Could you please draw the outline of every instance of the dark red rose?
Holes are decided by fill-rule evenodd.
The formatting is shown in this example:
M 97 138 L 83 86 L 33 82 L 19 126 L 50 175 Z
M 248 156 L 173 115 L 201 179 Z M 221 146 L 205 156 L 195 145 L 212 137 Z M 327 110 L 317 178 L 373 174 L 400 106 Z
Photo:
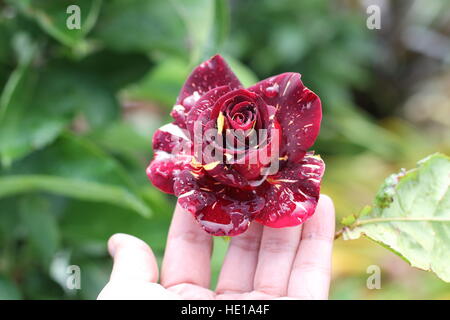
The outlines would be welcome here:
M 164 192 L 176 195 L 181 206 L 193 215 L 204 229 L 214 235 L 235 236 L 245 231 L 253 219 L 267 226 L 279 228 L 299 225 L 313 214 L 319 197 L 321 180 L 324 170 L 324 164 L 320 157 L 307 151 L 313 144 L 319 132 L 321 119 L 321 102 L 317 95 L 304 86 L 298 73 L 284 73 L 264 80 L 245 90 L 221 56 L 217 55 L 197 67 L 185 82 L 171 114 L 175 121 L 158 129 L 153 138 L 154 158 L 147 169 L 147 174 L 153 184 Z

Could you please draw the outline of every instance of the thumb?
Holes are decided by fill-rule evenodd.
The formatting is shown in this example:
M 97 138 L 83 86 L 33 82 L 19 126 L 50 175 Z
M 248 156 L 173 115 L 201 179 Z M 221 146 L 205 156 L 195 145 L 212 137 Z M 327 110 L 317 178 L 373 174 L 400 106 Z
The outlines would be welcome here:
M 147 282 L 157 282 L 158 278 L 158 266 L 154 254 L 148 245 L 143 241 L 130 235 L 118 233 L 112 236 L 108 242 L 108 249 L 114 261 L 111 276 L 111 280 L 135 280 Z

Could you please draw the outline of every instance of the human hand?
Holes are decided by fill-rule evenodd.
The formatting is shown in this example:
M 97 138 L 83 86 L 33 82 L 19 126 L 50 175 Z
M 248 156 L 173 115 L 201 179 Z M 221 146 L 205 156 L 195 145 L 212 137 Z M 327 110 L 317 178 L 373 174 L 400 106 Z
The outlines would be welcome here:
M 266 227 L 254 222 L 244 234 L 232 238 L 226 255 L 215 291 L 210 290 L 210 259 L 212 251 L 212 237 L 202 230 L 192 217 L 177 205 L 170 227 L 162 269 L 160 283 L 158 284 L 158 266 L 151 249 L 143 241 L 131 236 L 123 234 L 112 235 L 108 243 L 108 248 L 114 262 L 110 280 L 97 299 L 323 299 L 327 299 L 330 281 L 331 257 L 335 225 L 334 207 L 330 197 L 321 195 L 315 214 L 301 226 L 279 229 Z

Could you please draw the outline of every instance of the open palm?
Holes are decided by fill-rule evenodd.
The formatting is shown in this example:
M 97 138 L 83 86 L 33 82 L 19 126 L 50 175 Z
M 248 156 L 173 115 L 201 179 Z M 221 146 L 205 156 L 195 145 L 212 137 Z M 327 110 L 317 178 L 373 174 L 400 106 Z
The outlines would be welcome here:
M 212 237 L 202 230 L 192 217 L 177 205 L 170 228 L 161 274 L 160 284 L 158 284 L 158 265 L 151 249 L 141 240 L 125 234 L 117 234 L 111 237 L 108 243 L 109 251 L 115 261 L 110 280 L 97 299 L 277 299 L 282 298 L 305 299 L 327 299 L 330 280 L 331 256 L 335 223 L 333 203 L 329 197 L 322 195 L 314 216 L 301 226 L 279 229 L 266 227 L 254 222 L 245 233 L 232 238 L 222 268 L 216 289 L 210 291 L 210 261 L 212 250 Z

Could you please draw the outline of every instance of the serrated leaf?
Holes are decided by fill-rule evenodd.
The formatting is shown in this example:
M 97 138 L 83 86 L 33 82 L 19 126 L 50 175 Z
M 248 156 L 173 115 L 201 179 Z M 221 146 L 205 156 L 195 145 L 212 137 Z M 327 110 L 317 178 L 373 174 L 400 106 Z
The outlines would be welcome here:
M 413 266 L 425 270 L 433 271 L 439 277 L 445 281 L 450 282 L 450 218 L 450 158 L 441 154 L 434 154 L 419 162 L 417 168 L 406 172 L 402 171 L 387 178 L 377 194 L 374 205 L 356 220 L 353 225 L 344 229 L 344 239 L 355 239 L 364 235 L 388 248 L 409 262 Z

